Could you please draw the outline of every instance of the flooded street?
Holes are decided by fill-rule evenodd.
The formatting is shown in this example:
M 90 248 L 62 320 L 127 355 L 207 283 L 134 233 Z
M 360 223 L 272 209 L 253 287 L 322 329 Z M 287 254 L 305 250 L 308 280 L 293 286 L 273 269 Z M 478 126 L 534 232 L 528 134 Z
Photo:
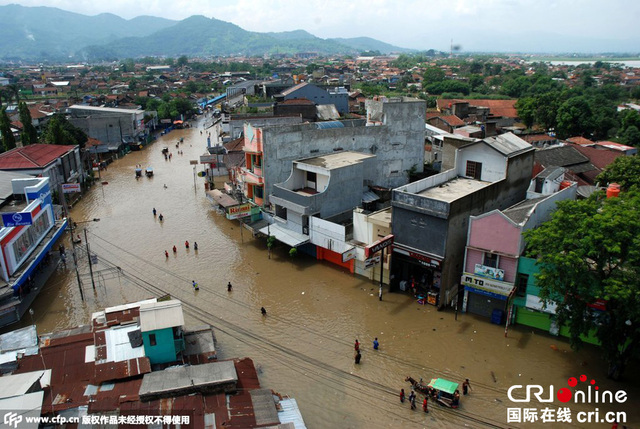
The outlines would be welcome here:
M 134 152 L 108 166 L 97 185 L 72 209 L 71 218 L 79 224 L 78 234 L 86 227 L 92 253 L 98 254 L 98 263 L 93 266 L 96 288 L 92 289 L 86 253 L 81 253 L 80 271 L 86 300 L 82 302 L 72 264 L 54 274 L 34 305 L 33 319 L 42 333 L 88 323 L 92 312 L 111 306 L 167 293 L 184 302 L 187 325 L 212 324 L 216 332 L 220 358 L 251 357 L 255 363 L 263 386 L 296 398 L 308 428 L 491 427 L 559 427 L 553 424 L 507 424 L 507 408 L 529 404 L 513 404 L 507 397 L 507 389 L 514 384 L 534 384 L 564 387 L 568 378 L 585 374 L 605 390 L 626 390 L 629 398 L 626 404 L 600 405 L 601 410 L 626 411 L 629 424 L 638 426 L 640 413 L 629 406 L 640 399 L 637 371 L 629 370 L 627 383 L 614 383 L 605 379 L 605 365 L 600 361 L 597 349 L 587 346 L 578 353 L 571 351 L 567 341 L 521 327 L 510 327 L 508 338 L 504 338 L 504 328 L 476 316 L 436 310 L 432 305 L 421 306 L 409 295 L 385 293 L 383 302 L 378 300 L 376 284 L 337 267 L 302 255 L 290 259 L 287 246 L 279 245 L 269 260 L 264 239 L 254 239 L 248 231 L 216 212 L 205 197 L 203 178 L 195 177 L 190 162 L 206 151 L 206 134 L 195 128 L 173 131 L 139 152 Z M 470 395 L 462 398 L 460 410 L 447 409 L 430 403 L 430 414 L 410 410 L 407 401 L 402 405 L 397 397 L 401 387 L 410 392 L 405 376 L 428 379 L 440 376 L 459 383 L 469 377 L 472 389 Z M 135 164 L 154 168 L 154 177 L 134 179 Z M 362 344 L 362 362 L 354 365 L 353 344 L 356 337 Z M 575 413 L 584 407 L 573 405 L 574 421 L 561 427 L 586 427 L 575 420 Z M 173 154 L 171 161 L 165 161 L 160 149 L 166 145 Z M 151 213 L 154 207 L 165 217 L 162 223 Z M 375 336 L 380 340 L 380 350 L 374 351 L 371 345 Z M 182 155 L 177 154 L 176 142 L 183 136 Z M 193 292 L 191 281 L 199 282 L 200 291 Z M 267 308 L 267 317 L 261 316 L 260 307 Z M 226 292 L 229 280 L 233 285 L 233 292 Z M 564 406 L 556 400 L 550 407 Z M 588 427 L 611 427 L 603 423 Z M 185 239 L 192 245 L 186 250 Z M 548 404 L 534 404 L 541 409 Z M 192 249 L 197 240 L 198 252 Z

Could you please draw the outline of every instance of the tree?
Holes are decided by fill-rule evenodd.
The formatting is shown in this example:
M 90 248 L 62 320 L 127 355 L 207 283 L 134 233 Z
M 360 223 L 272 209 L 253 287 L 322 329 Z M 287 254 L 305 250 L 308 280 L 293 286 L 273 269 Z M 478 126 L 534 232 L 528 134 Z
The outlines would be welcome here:
M 443 81 L 445 77 L 445 72 L 438 67 L 428 67 L 425 71 L 423 75 L 424 85 L 430 84 Z
M 640 131 L 637 126 L 633 125 L 627 128 L 624 132 L 621 137 L 623 143 L 633 146 L 640 146 Z
M 618 183 L 624 191 L 628 190 L 633 186 L 637 186 L 640 190 L 640 157 L 636 156 L 619 156 L 613 163 L 606 167 L 604 171 L 597 176 L 596 180 L 602 185 L 607 185 L 611 183 Z
M 3 108 L 0 112 L 0 136 L 2 137 L 2 141 L 5 152 L 16 147 L 15 138 L 12 132 L 11 128 L 11 124 L 8 116 L 6 112 L 6 108 Z
M 32 123 L 32 118 L 29 110 L 25 102 L 21 102 L 19 105 L 19 111 L 20 121 L 23 125 L 23 129 L 21 137 L 22 144 L 25 145 L 34 144 L 38 142 L 38 138 L 37 131 Z
M 601 191 L 586 200 L 560 202 L 550 221 L 542 224 L 539 228 L 525 232 L 529 254 L 538 258 L 539 273 L 536 277 L 537 285 L 540 289 L 540 297 L 546 304 L 552 301 L 557 304 L 556 313 L 559 324 L 569 326 L 571 347 L 578 348 L 582 343 L 581 337 L 594 330 L 608 365 L 608 375 L 615 379 L 619 378 L 631 358 L 638 356 L 640 335 L 640 232 L 640 193 L 636 190 L 621 193 L 619 197 L 604 199 Z M 591 306 L 599 300 L 606 301 L 606 311 L 597 311 Z
M 55 114 L 49 121 L 42 135 L 43 142 L 56 145 L 78 145 L 83 148 L 88 140 L 88 136 L 83 131 L 72 124 L 61 114 Z
M 526 98 L 521 98 L 517 101 L 515 106 L 517 110 L 518 115 L 523 122 L 527 128 L 531 128 L 535 122 L 536 110 L 536 100 L 531 97 L 524 97 Z
M 584 96 L 572 97 L 566 101 L 559 107 L 557 115 L 557 122 L 558 136 L 561 138 L 567 138 L 573 136 L 580 136 L 589 135 L 593 130 L 593 116 L 590 104 Z
M 188 64 L 188 57 L 184 55 L 181 55 L 177 60 L 176 64 L 178 67 L 182 67 Z

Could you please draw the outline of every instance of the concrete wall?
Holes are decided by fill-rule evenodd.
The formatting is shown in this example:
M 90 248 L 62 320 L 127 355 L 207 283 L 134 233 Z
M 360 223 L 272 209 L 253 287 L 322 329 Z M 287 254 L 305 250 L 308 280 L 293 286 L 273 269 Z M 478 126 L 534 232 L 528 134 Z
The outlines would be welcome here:
M 260 127 L 276 125 L 290 125 L 302 123 L 302 116 L 283 116 L 275 117 L 271 116 L 261 117 L 239 117 L 232 115 L 228 125 L 228 129 L 224 131 L 228 132 L 232 140 L 239 138 L 243 133 L 245 123 L 250 123 L 255 127 Z
M 492 149 L 488 149 L 487 145 L 483 143 L 478 143 L 464 149 L 458 153 L 459 160 L 458 165 L 458 175 L 466 178 L 466 171 L 467 161 L 473 161 L 482 163 L 480 180 L 494 182 L 505 178 L 506 173 L 507 157 Z
M 362 126 L 364 121 L 343 121 L 345 128 L 318 129 L 314 124 L 306 124 L 263 128 L 265 195 L 267 202 L 275 183 L 284 182 L 290 175 L 293 161 L 343 150 L 350 150 L 365 153 L 374 153 L 377 157 L 380 182 L 375 185 L 392 188 L 406 184 L 408 179 L 406 171 L 415 165 L 418 172 L 423 172 L 424 146 L 424 123 L 426 104 L 422 101 L 384 103 L 380 102 L 369 103 L 372 107 L 384 113 L 385 121 L 381 126 Z
M 134 141 L 138 134 L 134 128 L 130 115 L 116 115 L 112 116 L 107 116 L 80 118 L 70 118 L 69 121 L 75 126 L 83 130 L 88 136 L 99 140 L 104 143 L 122 143 L 122 141 Z

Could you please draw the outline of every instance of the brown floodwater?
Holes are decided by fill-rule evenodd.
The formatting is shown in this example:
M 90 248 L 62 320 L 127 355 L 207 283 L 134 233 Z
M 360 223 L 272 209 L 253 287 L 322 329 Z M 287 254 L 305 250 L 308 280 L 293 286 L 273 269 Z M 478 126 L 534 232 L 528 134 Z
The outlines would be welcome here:
M 596 348 L 587 346 L 577 353 L 571 350 L 566 340 L 524 327 L 511 327 L 505 339 L 504 328 L 476 316 L 436 310 L 433 306 L 421 306 L 409 295 L 385 293 L 383 301 L 378 300 L 376 284 L 337 267 L 300 254 L 292 259 L 285 245 L 275 249 L 269 260 L 264 239 L 258 239 L 214 210 L 204 194 L 204 185 L 189 163 L 206 151 L 206 131 L 197 128 L 173 131 L 146 148 L 114 162 L 100 176 L 108 185 L 97 185 L 72 209 L 71 216 L 78 222 L 100 217 L 100 222 L 79 223 L 80 230 L 87 228 L 91 251 L 99 256 L 94 266 L 95 291 L 89 278 L 86 253 L 80 253 L 80 271 L 86 301 L 81 300 L 73 267 L 56 271 L 34 304 L 34 319 L 40 333 L 89 323 L 92 312 L 107 307 L 167 293 L 184 302 L 187 325 L 211 324 L 215 328 L 220 358 L 250 357 L 256 362 L 262 386 L 296 398 L 308 428 L 495 427 L 611 427 L 603 423 L 590 425 L 575 421 L 579 410 L 594 410 L 594 406 L 572 405 L 573 423 L 507 423 L 507 407 L 543 408 L 547 404 L 513 404 L 507 397 L 507 389 L 513 384 L 565 387 L 568 378 L 584 374 L 596 381 L 601 390 L 626 390 L 630 398 L 623 405 L 598 405 L 601 415 L 610 410 L 627 412 L 627 423 L 639 425 L 640 413 L 630 405 L 639 403 L 638 372 L 629 369 L 627 382 L 615 383 L 605 378 L 604 366 Z M 431 404 L 428 416 L 421 411 L 422 395 L 418 395 L 418 411 L 411 411 L 407 402 L 401 404 L 397 396 L 402 387 L 409 394 L 408 375 L 426 380 L 438 376 L 460 383 L 469 377 L 472 389 L 456 411 Z M 134 179 L 135 164 L 154 167 L 154 178 Z M 362 344 L 362 362 L 355 366 L 353 344 L 356 337 Z M 160 150 L 167 144 L 174 156 L 165 162 Z M 151 214 L 154 207 L 165 217 L 163 223 Z M 183 136 L 182 155 L 177 154 L 176 142 Z M 373 337 L 380 339 L 380 350 L 372 350 Z M 191 280 L 199 282 L 199 292 L 192 291 Z M 555 400 L 550 407 L 554 409 L 564 405 Z M 226 284 L 232 282 L 234 291 L 227 293 Z M 264 318 L 259 311 L 264 306 L 269 314 Z M 190 241 L 191 249 L 185 250 L 184 240 Z M 197 240 L 199 251 L 192 250 Z

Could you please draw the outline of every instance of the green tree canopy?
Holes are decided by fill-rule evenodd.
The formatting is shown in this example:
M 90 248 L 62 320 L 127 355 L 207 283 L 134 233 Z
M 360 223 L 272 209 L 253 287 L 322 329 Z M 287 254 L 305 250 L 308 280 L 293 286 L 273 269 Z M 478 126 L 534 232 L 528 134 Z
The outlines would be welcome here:
M 2 138 L 2 142 L 4 151 L 7 151 L 16 147 L 15 138 L 11 130 L 11 124 L 8 116 L 6 112 L 6 108 L 3 108 L 0 112 L 0 135 Z
M 623 190 L 629 190 L 633 185 L 640 189 L 640 156 L 620 156 L 601 173 L 597 176 L 596 180 L 602 185 L 607 185 L 611 183 L 616 183 L 620 185 Z
M 19 105 L 19 113 L 20 121 L 23 125 L 23 129 L 21 137 L 22 144 L 25 145 L 34 144 L 38 142 L 38 138 L 37 131 L 32 123 L 32 118 L 29 110 L 25 102 L 21 102 Z
M 609 365 L 608 373 L 611 378 L 619 378 L 630 358 L 638 356 L 640 335 L 640 215 L 640 193 L 635 190 L 621 193 L 619 197 L 604 199 L 602 191 L 585 200 L 559 202 L 551 221 L 542 224 L 539 228 L 525 232 L 529 255 L 537 258 L 540 271 L 536 276 L 537 284 L 540 288 L 540 297 L 545 302 L 553 301 L 557 304 L 556 313 L 559 324 L 568 325 L 572 347 L 579 347 L 582 342 L 581 337 L 595 328 L 605 358 Z M 591 305 L 598 300 L 606 300 L 606 311 L 596 311 Z
M 559 106 L 557 116 L 557 122 L 558 136 L 561 138 L 566 138 L 574 136 L 581 136 L 590 135 L 594 128 L 593 119 L 593 113 L 589 101 L 583 96 L 570 98 Z
M 83 149 L 89 137 L 80 129 L 76 127 L 67 120 L 64 115 L 56 114 L 49 121 L 42 135 L 43 142 L 58 145 L 78 145 Z

